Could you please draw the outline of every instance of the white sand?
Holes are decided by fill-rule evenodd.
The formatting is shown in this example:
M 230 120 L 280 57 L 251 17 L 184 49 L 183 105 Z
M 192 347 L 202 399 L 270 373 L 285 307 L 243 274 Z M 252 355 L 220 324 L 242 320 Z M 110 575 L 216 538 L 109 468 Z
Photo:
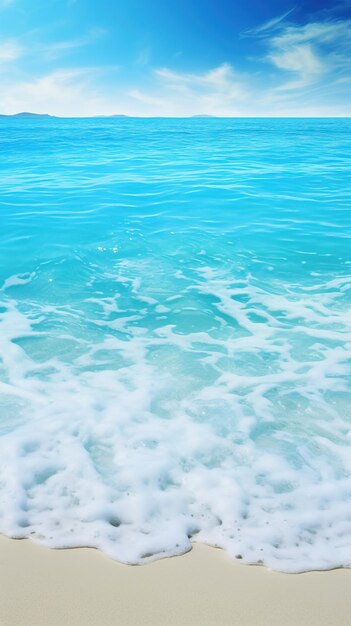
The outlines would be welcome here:
M 28 541 L 19 541 L 0 538 L 0 626 L 7 626 L 139 626 L 167 626 L 174 625 L 207 626 L 245 625 L 268 626 L 337 626 L 351 624 L 351 570 L 345 570 L 289 575 L 272 572 L 260 567 L 242 565 L 229 559 L 224 552 L 204 546 L 195 546 L 193 551 L 181 557 L 167 559 L 139 567 L 127 566 L 114 562 L 95 550 L 84 549 L 70 550 L 50 550 Z

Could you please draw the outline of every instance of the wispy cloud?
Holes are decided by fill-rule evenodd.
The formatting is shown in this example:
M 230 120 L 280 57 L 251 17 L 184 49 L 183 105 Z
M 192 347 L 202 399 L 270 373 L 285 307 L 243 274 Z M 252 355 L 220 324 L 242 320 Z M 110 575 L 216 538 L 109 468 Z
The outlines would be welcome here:
M 12 61 L 16 60 L 21 57 L 23 52 L 22 48 L 16 41 L 12 40 L 6 41 L 0 41 L 0 63 Z
M 308 43 L 300 44 L 286 47 L 276 46 L 272 52 L 266 57 L 277 67 L 286 72 L 293 73 L 295 77 L 293 80 L 288 80 L 278 87 L 281 89 L 293 89 L 305 87 L 319 80 L 328 68 L 326 60 L 319 55 L 314 46 Z
M 74 50 L 94 44 L 106 34 L 106 30 L 99 28 L 94 28 L 87 33 L 74 39 L 45 42 L 38 41 L 31 43 L 31 34 L 21 36 L 21 42 L 15 39 L 0 41 L 0 71 L 2 65 L 6 64 L 24 57 L 31 60 L 40 62 L 43 58 L 47 61 L 52 61 L 68 54 Z
M 93 87 L 93 79 L 96 68 L 81 68 L 68 70 L 58 70 L 31 80 L 20 81 L 14 84 L 0 85 L 0 97 L 2 112 L 11 113 L 25 110 L 56 115 L 71 116 L 87 116 L 114 112 L 111 105 L 109 109 L 105 98 Z
M 349 62 L 351 50 L 351 20 L 337 20 L 339 21 L 315 22 L 301 26 L 291 25 L 282 27 L 278 32 L 269 38 L 268 43 L 269 50 L 266 59 L 291 76 L 281 85 L 281 89 L 299 89 L 316 83 L 324 78 L 326 74 L 333 74 L 345 70 L 349 71 Z
M 33 53 L 44 53 L 52 59 L 57 58 L 73 50 L 92 45 L 99 41 L 106 34 L 106 30 L 101 28 L 94 28 L 87 33 L 79 37 L 73 39 L 60 41 L 55 41 L 43 44 L 38 43 L 37 45 L 33 47 Z
M 157 81 L 152 90 L 145 91 L 138 89 L 134 89 L 129 92 L 129 96 L 149 106 L 157 106 L 160 114 L 182 115 L 202 113 L 207 114 L 218 114 L 225 115 L 237 108 L 238 102 L 244 98 L 246 93 L 244 79 L 235 72 L 230 64 L 225 63 L 206 72 L 198 73 L 177 72 L 167 68 L 162 68 L 155 70 L 154 74 Z
M 136 61 L 135 60 L 136 65 L 143 67 L 149 65 L 151 57 L 151 55 L 150 48 L 143 48 L 139 53 L 137 56 Z
M 129 91 L 127 95 L 131 98 L 145 105 L 155 108 L 156 106 L 158 111 L 164 107 L 165 102 L 164 98 L 154 95 L 146 93 L 139 89 L 136 88 Z
M 244 36 L 256 36 L 260 34 L 265 33 L 268 31 L 271 31 L 280 25 L 295 9 L 295 6 L 283 14 L 275 17 L 260 25 L 255 28 L 248 30 L 243 33 Z
M 174 88 L 182 90 L 190 88 L 192 89 L 199 88 L 209 88 L 215 91 L 225 91 L 230 97 L 234 96 L 236 97 L 242 94 L 242 87 L 237 76 L 229 63 L 223 63 L 222 65 L 203 73 L 193 73 L 175 72 L 165 68 L 156 70 L 156 74 Z

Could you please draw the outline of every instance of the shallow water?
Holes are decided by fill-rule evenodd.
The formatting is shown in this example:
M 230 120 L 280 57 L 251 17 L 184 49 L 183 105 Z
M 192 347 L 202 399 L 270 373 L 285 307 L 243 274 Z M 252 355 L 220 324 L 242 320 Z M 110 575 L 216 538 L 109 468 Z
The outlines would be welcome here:
M 132 563 L 184 552 L 196 541 L 217 545 L 246 562 L 262 562 L 276 570 L 293 571 L 351 565 L 351 229 L 350 188 L 351 120 L 341 119 L 219 119 L 100 119 L 80 120 L 1 119 L 0 124 L 0 497 L 0 532 L 15 537 L 30 536 L 51 546 L 95 545 L 116 559 Z

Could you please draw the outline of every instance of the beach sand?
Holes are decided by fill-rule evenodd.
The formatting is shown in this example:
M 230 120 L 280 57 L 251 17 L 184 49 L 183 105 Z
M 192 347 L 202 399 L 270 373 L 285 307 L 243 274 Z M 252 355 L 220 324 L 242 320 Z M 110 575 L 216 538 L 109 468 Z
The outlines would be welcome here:
M 215 625 L 300 626 L 337 626 L 351 623 L 351 570 L 338 570 L 291 575 L 273 572 L 261 567 L 243 565 L 231 560 L 223 551 L 196 544 L 191 552 L 180 557 L 166 559 L 142 566 L 127 566 L 114 562 L 98 551 L 90 549 L 50 550 L 27 540 L 13 540 L 0 537 L 0 626 L 125 626 Z

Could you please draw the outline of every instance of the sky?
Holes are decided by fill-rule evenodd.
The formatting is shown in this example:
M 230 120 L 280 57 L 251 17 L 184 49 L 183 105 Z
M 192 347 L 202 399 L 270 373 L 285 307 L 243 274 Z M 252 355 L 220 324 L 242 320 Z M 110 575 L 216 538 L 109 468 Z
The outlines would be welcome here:
M 0 0 L 0 113 L 7 114 L 28 111 L 69 117 L 120 114 L 136 116 L 189 116 L 198 114 L 225 116 L 350 116 L 351 109 L 351 0 L 149 0 Z

